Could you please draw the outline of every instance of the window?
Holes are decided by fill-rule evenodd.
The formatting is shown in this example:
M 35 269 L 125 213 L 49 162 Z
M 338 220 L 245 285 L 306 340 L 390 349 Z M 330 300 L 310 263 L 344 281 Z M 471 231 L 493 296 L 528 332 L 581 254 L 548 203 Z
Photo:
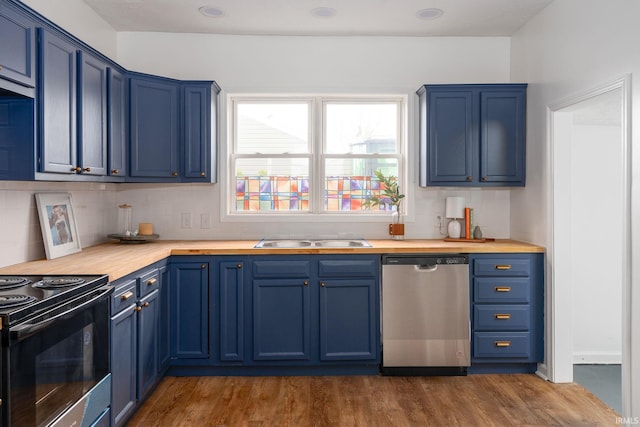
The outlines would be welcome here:
M 370 209 L 365 203 L 370 196 L 380 194 L 381 189 L 374 172 L 379 170 L 386 174 L 402 178 L 403 121 L 405 102 L 403 97 L 275 97 L 247 97 L 237 96 L 231 98 L 232 134 L 230 152 L 230 179 L 231 191 L 234 196 L 230 212 L 239 214 L 286 213 L 292 214 L 325 213 L 379 213 L 390 208 L 384 204 Z

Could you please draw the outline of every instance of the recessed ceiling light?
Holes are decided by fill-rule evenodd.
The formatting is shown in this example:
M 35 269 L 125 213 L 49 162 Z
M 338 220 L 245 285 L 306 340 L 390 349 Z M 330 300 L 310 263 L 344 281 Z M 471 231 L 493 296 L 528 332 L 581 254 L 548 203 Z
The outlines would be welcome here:
M 311 10 L 311 15 L 315 17 L 322 18 L 328 18 L 332 17 L 336 15 L 336 10 L 332 8 L 326 7 L 319 7 Z
M 431 20 L 436 19 L 442 16 L 444 12 L 440 9 L 436 8 L 425 8 L 427 9 L 423 9 L 416 12 L 417 17 L 421 19 L 427 20 Z
M 218 8 L 211 6 L 203 6 L 199 8 L 199 12 L 205 16 L 210 17 L 221 17 L 225 15 L 224 11 Z

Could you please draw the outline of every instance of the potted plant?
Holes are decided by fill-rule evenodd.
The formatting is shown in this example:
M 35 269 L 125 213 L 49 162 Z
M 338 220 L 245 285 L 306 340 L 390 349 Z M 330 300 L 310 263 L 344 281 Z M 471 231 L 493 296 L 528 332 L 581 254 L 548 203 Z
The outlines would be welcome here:
M 374 173 L 382 188 L 381 195 L 371 195 L 363 205 L 369 207 L 382 206 L 383 210 L 386 210 L 388 205 L 393 210 L 392 217 L 392 222 L 389 226 L 389 233 L 393 239 L 398 239 L 400 240 L 404 238 L 404 226 L 401 222 L 400 207 L 405 195 L 400 193 L 397 177 L 392 175 L 386 176 L 378 169 Z

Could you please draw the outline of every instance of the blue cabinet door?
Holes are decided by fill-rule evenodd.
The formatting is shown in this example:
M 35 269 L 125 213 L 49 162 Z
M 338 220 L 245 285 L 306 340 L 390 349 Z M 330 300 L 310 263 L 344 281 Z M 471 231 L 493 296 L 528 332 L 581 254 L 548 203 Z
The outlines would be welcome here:
M 194 262 L 171 263 L 170 311 L 171 315 L 171 359 L 200 359 L 209 357 L 209 267 L 208 263 Z
M 159 371 L 158 366 L 158 330 L 160 310 L 159 299 L 159 290 L 156 289 L 139 300 L 138 306 L 140 310 L 138 312 L 138 388 L 137 395 L 138 399 L 144 398 L 157 380 Z
M 183 152 L 183 176 L 189 181 L 211 181 L 211 109 L 211 85 L 193 84 L 185 84 L 183 88 L 183 123 L 184 127 Z
M 40 150 L 39 161 L 39 171 L 72 174 L 76 174 L 77 162 L 76 90 L 77 81 L 76 76 L 76 46 L 61 37 L 43 29 L 39 29 L 40 46 L 39 57 L 40 75 L 38 87 L 39 99 L 39 146 Z
M 159 269 L 160 287 L 159 303 L 160 307 L 158 334 L 158 358 L 159 370 L 162 374 L 169 366 L 170 360 L 170 310 L 169 306 L 170 298 L 169 292 L 170 286 L 170 271 L 166 266 Z
M 130 80 L 130 176 L 134 177 L 155 178 L 178 181 L 180 175 L 179 166 L 179 137 L 180 133 L 179 84 L 159 78 L 134 76 Z
M 111 371 L 112 395 L 111 404 L 112 426 L 121 426 L 135 408 L 136 404 L 137 364 L 137 321 L 138 317 L 135 310 L 136 304 L 130 304 L 111 319 Z
M 78 163 L 81 169 L 80 173 L 88 175 L 107 175 L 107 168 L 108 164 L 107 153 L 107 64 L 91 55 L 78 50 L 78 140 L 79 144 Z
M 329 279 L 320 281 L 320 294 L 319 298 L 320 316 L 320 359 L 324 361 L 337 360 L 376 360 L 378 343 L 377 334 L 380 330 L 377 326 L 377 288 L 375 279 Z
M 525 175 L 526 103 L 524 88 L 510 90 L 489 90 L 480 92 L 480 181 L 486 183 L 524 183 Z
M 34 88 L 36 82 L 35 63 L 35 23 L 20 13 L 7 3 L 3 2 L 0 8 L 0 38 L 2 45 L 0 52 L 0 78 L 30 88 Z M 0 84 L 0 86 L 24 94 L 29 95 L 16 86 Z
M 33 179 L 34 173 L 34 99 L 15 96 L 17 97 L 0 97 L 0 180 L 28 180 Z
M 428 134 L 427 155 L 427 162 L 429 181 L 432 186 L 441 183 L 466 183 L 473 180 L 474 171 L 476 138 L 474 120 L 475 110 L 473 100 L 473 94 L 471 90 L 461 91 L 437 91 L 428 93 L 427 107 L 428 121 L 427 130 Z
M 218 264 L 218 281 L 220 321 L 219 333 L 220 361 L 244 361 L 244 355 L 244 261 L 220 261 Z
M 115 177 L 126 177 L 127 173 L 126 160 L 127 137 L 128 107 L 128 87 L 126 78 L 124 74 L 109 66 L 107 73 L 108 92 L 107 127 L 108 155 L 108 175 Z
M 311 360 L 311 352 L 310 348 L 311 330 L 310 301 L 309 279 L 265 279 L 253 280 L 253 359 L 259 361 L 272 360 Z

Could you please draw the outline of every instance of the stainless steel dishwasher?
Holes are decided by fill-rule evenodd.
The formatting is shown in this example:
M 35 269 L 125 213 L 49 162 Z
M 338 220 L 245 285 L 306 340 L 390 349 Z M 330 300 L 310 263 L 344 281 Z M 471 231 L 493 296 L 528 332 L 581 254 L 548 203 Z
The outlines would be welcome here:
M 469 267 L 467 255 L 448 254 L 444 255 L 385 255 L 382 259 L 382 373 L 388 375 L 465 375 L 470 362 L 470 334 Z

